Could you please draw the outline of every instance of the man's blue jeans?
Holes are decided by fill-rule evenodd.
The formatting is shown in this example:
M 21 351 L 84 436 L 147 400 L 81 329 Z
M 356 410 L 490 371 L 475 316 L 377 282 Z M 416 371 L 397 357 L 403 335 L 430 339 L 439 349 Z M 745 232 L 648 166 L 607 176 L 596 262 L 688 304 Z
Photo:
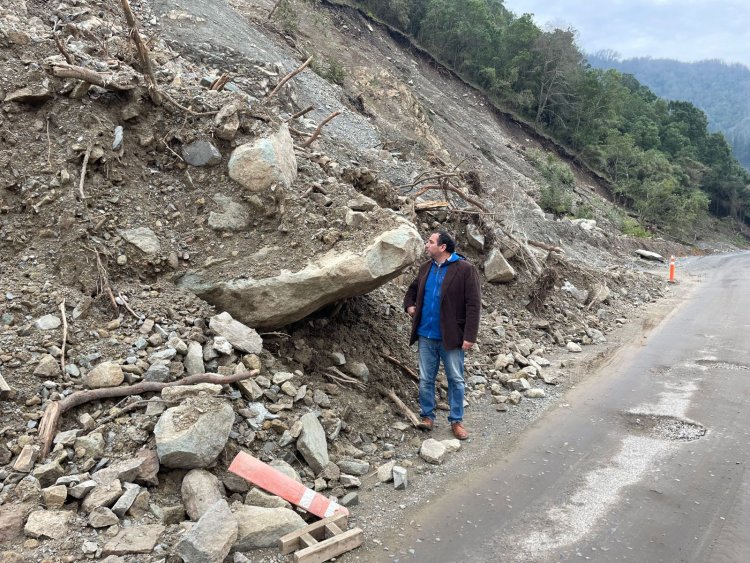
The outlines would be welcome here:
M 418 344 L 419 348 L 419 368 L 420 372 L 419 397 L 421 412 L 421 417 L 427 417 L 434 420 L 436 403 L 435 398 L 435 385 L 441 359 L 442 360 L 448 382 L 448 399 L 450 410 L 448 418 L 449 422 L 460 422 L 463 418 L 464 388 L 464 352 L 462 348 L 445 350 L 441 340 L 430 339 L 420 336 Z

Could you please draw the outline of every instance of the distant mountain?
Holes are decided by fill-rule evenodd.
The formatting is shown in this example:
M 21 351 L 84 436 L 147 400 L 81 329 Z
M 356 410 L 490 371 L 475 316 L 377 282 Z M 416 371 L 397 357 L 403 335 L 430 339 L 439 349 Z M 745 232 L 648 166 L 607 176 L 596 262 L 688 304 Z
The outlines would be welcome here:
M 710 131 L 721 131 L 733 148 L 735 156 L 746 168 L 750 169 L 750 69 L 740 64 L 727 64 L 719 60 L 709 60 L 692 63 L 686 63 L 668 59 L 636 58 L 621 60 L 617 54 L 610 51 L 602 51 L 586 57 L 592 67 L 604 69 L 612 68 L 624 73 L 633 75 L 640 82 L 648 87 L 657 95 L 666 99 L 687 101 L 704 111 L 708 118 Z

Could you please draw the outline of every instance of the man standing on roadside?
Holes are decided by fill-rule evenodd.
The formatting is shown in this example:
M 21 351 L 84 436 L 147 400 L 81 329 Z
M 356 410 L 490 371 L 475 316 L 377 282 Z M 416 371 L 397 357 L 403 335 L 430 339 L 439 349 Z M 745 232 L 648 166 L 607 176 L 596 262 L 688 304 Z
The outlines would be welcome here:
M 420 429 L 433 430 L 435 416 L 435 384 L 441 359 L 448 379 L 449 420 L 454 437 L 463 440 L 469 437 L 463 425 L 464 399 L 464 353 L 472 348 L 477 338 L 481 308 L 481 292 L 478 271 L 455 251 L 455 242 L 447 232 L 441 230 L 430 235 L 425 244 L 425 249 L 430 259 L 420 267 L 417 277 L 411 284 L 405 295 L 404 308 L 412 318 L 411 344 L 419 340 L 419 368 L 420 372 L 419 395 L 421 414 Z

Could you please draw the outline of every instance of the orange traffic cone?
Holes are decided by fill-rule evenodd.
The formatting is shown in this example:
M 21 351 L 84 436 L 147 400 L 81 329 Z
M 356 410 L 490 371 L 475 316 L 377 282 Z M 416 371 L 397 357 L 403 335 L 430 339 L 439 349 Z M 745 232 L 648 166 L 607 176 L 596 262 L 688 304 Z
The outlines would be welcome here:
M 675 283 L 675 257 L 671 256 L 670 260 L 669 269 L 669 277 L 668 282 L 671 283 Z

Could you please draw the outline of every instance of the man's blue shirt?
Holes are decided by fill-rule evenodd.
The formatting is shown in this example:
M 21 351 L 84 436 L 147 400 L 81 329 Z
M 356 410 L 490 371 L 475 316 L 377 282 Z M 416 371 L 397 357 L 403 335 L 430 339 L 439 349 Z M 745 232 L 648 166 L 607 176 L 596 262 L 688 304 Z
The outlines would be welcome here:
M 420 321 L 416 334 L 430 339 L 441 340 L 442 336 L 440 326 L 440 315 L 441 293 L 442 286 L 449 264 L 457 261 L 462 258 L 454 252 L 447 260 L 440 265 L 433 261 L 426 279 Z

